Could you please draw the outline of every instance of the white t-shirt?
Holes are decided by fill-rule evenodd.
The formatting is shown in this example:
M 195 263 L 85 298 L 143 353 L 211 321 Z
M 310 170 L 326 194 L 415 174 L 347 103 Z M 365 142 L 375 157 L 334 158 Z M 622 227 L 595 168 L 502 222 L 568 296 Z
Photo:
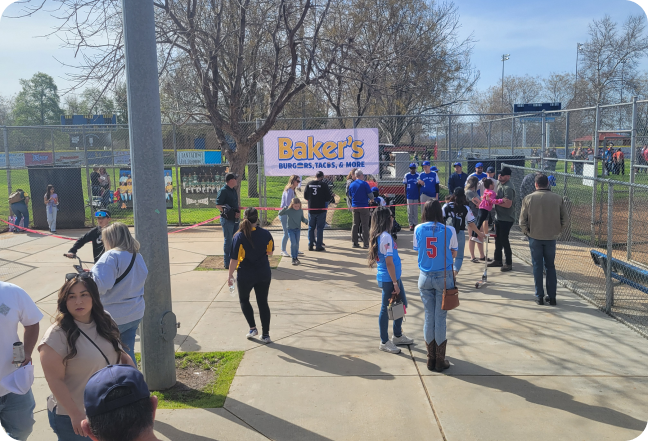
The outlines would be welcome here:
M 16 371 L 16 366 L 12 364 L 13 358 L 13 344 L 19 341 L 21 341 L 18 334 L 18 322 L 25 326 L 31 326 L 37 324 L 43 318 L 43 314 L 24 290 L 13 284 L 4 282 L 0 282 L 0 379 Z M 0 385 L 0 397 L 6 395 L 10 392 Z

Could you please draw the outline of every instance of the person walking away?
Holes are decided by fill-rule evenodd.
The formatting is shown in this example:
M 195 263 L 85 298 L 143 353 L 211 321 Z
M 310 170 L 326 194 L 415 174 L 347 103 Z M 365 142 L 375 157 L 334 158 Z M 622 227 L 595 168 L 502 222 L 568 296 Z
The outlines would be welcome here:
M 136 332 L 145 310 L 144 287 L 148 273 L 143 257 L 139 254 L 140 244 L 133 237 L 125 224 L 117 222 L 102 230 L 102 239 L 106 250 L 91 270 L 93 279 L 97 285 L 105 310 L 109 312 L 118 326 L 121 341 L 127 346 L 127 354 L 135 361 L 134 351 Z
M 74 260 L 78 251 L 81 248 L 88 242 L 92 243 L 94 263 L 97 262 L 104 252 L 104 244 L 102 238 L 102 230 L 106 228 L 110 224 L 111 218 L 111 214 L 106 210 L 97 210 L 94 215 L 98 225 L 76 241 L 75 243 L 65 256 Z
M 289 181 L 284 190 L 282 196 L 280 207 L 282 209 L 289 207 L 295 197 L 295 191 L 301 180 L 297 175 L 292 175 L 289 179 Z M 280 213 L 278 216 L 280 220 L 284 234 L 282 238 L 281 249 L 281 255 L 285 257 L 290 257 L 286 250 L 287 244 L 289 238 L 288 225 L 288 218 Z
M 414 229 L 413 248 L 418 254 L 418 265 L 420 272 L 418 286 L 425 310 L 424 319 L 424 336 L 427 348 L 427 369 L 441 371 L 451 366 L 445 357 L 447 344 L 446 331 L 447 311 L 442 309 L 442 295 L 445 287 L 454 287 L 454 282 L 452 268 L 453 259 L 456 255 L 458 244 L 454 228 L 444 224 L 442 209 L 439 201 L 427 201 L 423 208 L 422 223 Z
M 19 188 L 9 196 L 9 201 L 12 212 L 16 215 L 15 226 L 19 227 L 22 220 L 24 229 L 18 228 L 13 232 L 18 233 L 22 233 L 29 228 L 29 213 L 27 205 L 29 201 L 29 195 Z
M 304 197 L 308 200 L 309 216 L 309 251 L 325 251 L 323 244 L 323 234 L 327 213 L 326 208 L 327 204 L 331 199 L 330 187 L 323 180 L 325 174 L 321 171 L 317 171 L 315 180 L 308 183 L 304 192 Z
M 110 176 L 107 172 L 106 168 L 102 167 L 99 170 L 99 183 L 101 188 L 102 194 L 101 193 L 102 199 L 102 207 L 105 208 L 110 204 L 111 200 L 111 181 Z
M 612 143 L 608 143 L 608 148 L 603 152 L 604 168 L 603 173 L 604 175 L 608 175 L 611 173 L 613 164 L 613 158 Z
M 479 211 L 477 221 L 477 229 L 482 230 L 485 237 L 488 233 L 489 226 L 488 223 L 488 219 L 490 218 L 491 212 L 494 206 L 502 203 L 504 200 L 496 198 L 496 194 L 493 190 L 493 181 L 489 178 L 487 178 L 482 181 L 484 190 L 479 206 Z
M 117 365 L 111 365 L 100 370 L 92 376 L 85 387 L 84 396 L 84 403 L 87 417 L 81 424 L 87 436 L 94 441 L 112 441 L 116 440 L 135 441 L 161 441 L 154 435 L 154 422 L 158 401 L 157 397 L 150 394 L 148 387 L 141 372 L 131 366 Z
M 10 283 L 0 282 L 0 313 L 3 317 L 0 321 L 0 391 L 0 423 L 10 438 L 23 441 L 27 440 L 32 431 L 34 423 L 33 412 L 35 408 L 35 402 L 31 388 L 31 384 L 20 384 L 9 381 L 17 370 L 32 363 L 32 352 L 38 340 L 39 330 L 39 322 L 44 316 L 30 297 L 22 288 Z M 19 364 L 13 364 L 13 352 L 14 344 L 20 341 L 18 330 L 19 323 L 24 327 L 23 344 L 25 359 Z
M 351 213 L 353 212 L 351 204 L 351 199 L 348 193 L 348 190 L 350 185 L 355 179 L 355 172 L 358 168 L 353 168 L 349 173 L 347 176 L 345 192 L 347 205 L 348 208 Z
M 362 226 L 363 248 L 367 249 L 369 246 L 370 221 L 369 202 L 374 200 L 374 196 L 370 186 L 364 179 L 364 174 L 359 168 L 356 172 L 356 179 L 349 187 L 349 194 L 351 198 L 353 210 L 352 240 L 354 248 L 360 248 L 359 241 L 359 230 L 361 224 Z
M 458 186 L 454 191 L 449 200 L 442 208 L 445 223 L 451 225 L 455 230 L 457 238 L 458 247 L 456 256 L 454 260 L 453 269 L 455 278 L 461 269 L 463 262 L 465 246 L 465 235 L 467 230 L 475 234 L 481 239 L 484 235 L 478 229 L 475 224 L 475 219 L 467 201 L 464 188 Z
M 399 299 L 403 302 L 405 309 L 408 306 L 404 288 L 401 279 L 402 268 L 397 245 L 391 235 L 393 220 L 390 208 L 379 206 L 373 211 L 369 236 L 370 245 L 368 255 L 368 262 L 370 269 L 377 265 L 377 281 L 382 291 L 382 303 L 378 321 L 381 341 L 379 350 L 395 354 L 402 352 L 396 345 L 409 345 L 415 342 L 403 334 L 402 329 L 403 317 L 394 321 L 392 338 L 389 340 L 388 329 L 388 306 Z
M 419 174 L 418 186 L 420 187 L 420 200 L 423 204 L 429 200 L 438 199 L 439 187 L 440 182 L 437 173 L 431 170 L 430 163 L 429 161 L 424 161 L 422 165 L 423 167 L 423 172 Z
M 45 378 L 52 393 L 48 398 L 47 403 L 49 423 L 59 441 L 89 441 L 81 424 L 86 417 L 84 402 L 84 390 L 89 379 L 96 372 L 110 364 L 125 364 L 135 366 L 134 362 L 123 349 L 118 328 L 111 315 L 104 310 L 97 286 L 92 279 L 85 274 L 76 275 L 65 283 L 58 292 L 57 311 L 54 323 L 47 330 L 38 347 Z
M 268 303 L 268 296 L 272 275 L 269 261 L 269 257 L 273 255 L 274 245 L 272 235 L 266 230 L 257 226 L 258 220 L 258 213 L 255 208 L 251 207 L 245 210 L 244 219 L 240 224 L 239 230 L 234 237 L 231 254 L 232 258 L 229 267 L 228 285 L 232 286 L 234 282 L 233 273 L 237 270 L 239 301 L 244 315 L 249 326 L 249 331 L 245 338 L 252 339 L 258 335 L 253 309 L 249 301 L 250 293 L 254 289 L 262 327 L 262 333 L 261 342 L 266 343 L 271 343 L 269 332 L 271 315 Z
M 230 252 L 232 248 L 232 241 L 234 233 L 238 230 L 240 215 L 238 192 L 236 191 L 237 181 L 235 174 L 229 173 L 225 179 L 226 183 L 218 192 L 216 200 L 216 206 L 221 212 L 221 217 L 220 221 L 222 228 L 224 239 L 224 243 L 223 247 L 224 253 L 224 265 L 225 269 L 229 269 L 229 264 L 231 259 Z
M 294 198 L 289 206 L 282 209 L 278 214 L 286 218 L 286 229 L 289 233 L 291 244 L 291 249 L 292 265 L 298 265 L 301 263 L 298 258 L 299 252 L 299 245 L 301 229 L 301 223 L 308 225 L 308 220 L 304 217 L 300 198 Z
M 574 162 L 574 168 L 575 174 L 580 175 L 582 176 L 583 172 L 583 163 L 581 162 Z M 583 152 L 581 148 L 580 147 L 576 150 L 576 154 L 574 158 L 576 160 L 582 160 L 586 159 Z
M 403 183 L 405 186 L 405 192 L 407 204 L 407 209 L 409 228 L 412 232 L 418 223 L 419 215 L 419 195 L 420 193 L 418 183 L 419 177 L 419 173 L 417 173 L 417 164 L 412 162 L 409 166 L 410 172 L 405 175 L 403 179 Z
M 475 165 L 475 172 L 470 175 L 469 176 L 469 177 L 474 176 L 477 178 L 478 182 L 484 180 L 482 179 L 488 178 L 488 174 L 483 172 L 483 163 L 480 162 Z M 478 194 L 481 198 L 482 193 L 478 187 Z
M 470 209 L 475 219 L 478 217 L 479 206 L 481 199 L 478 194 L 478 178 L 475 176 L 470 176 L 467 180 L 464 192 Z M 471 238 L 469 242 L 469 250 L 471 257 L 471 261 L 474 263 L 487 260 L 484 251 L 483 243 L 480 237 L 477 233 L 471 231 Z M 479 259 L 475 257 L 475 246 L 477 246 L 481 257 Z
M 90 173 L 91 187 L 92 195 L 95 196 L 101 196 L 102 191 L 100 182 L 100 178 L 99 167 L 93 167 L 93 171 Z
M 521 232 L 529 238 L 529 245 L 531 253 L 535 288 L 536 304 L 543 305 L 545 301 L 551 306 L 556 306 L 557 278 L 555 265 L 556 241 L 567 225 L 567 213 L 563 198 L 556 194 L 551 192 L 548 177 L 540 173 L 535 180 L 536 191 L 523 199 L 519 221 Z M 543 283 L 543 274 L 546 270 L 546 297 L 544 296 Z
M 453 165 L 455 172 L 449 177 L 448 182 L 448 189 L 451 194 L 455 193 L 454 192 L 455 188 L 464 188 L 468 177 L 468 175 L 462 171 L 462 166 L 461 162 L 455 162 Z
M 510 167 L 504 167 L 499 173 L 499 184 L 496 199 L 502 199 L 502 203 L 495 206 L 495 232 L 496 236 L 493 262 L 489 263 L 487 267 L 499 267 L 502 272 L 512 271 L 512 254 L 509 237 L 509 234 L 515 219 L 515 207 L 514 203 L 516 195 L 515 189 L 510 181 L 511 171 Z M 506 261 L 503 264 L 502 255 L 504 251 Z
M 54 186 L 48 183 L 46 193 L 44 196 L 44 202 L 46 209 L 47 220 L 50 232 L 55 233 L 56 231 L 56 221 L 58 210 L 58 203 L 59 205 L 58 195 L 56 194 Z
M 617 174 L 618 176 L 619 172 L 623 175 L 625 175 L 625 160 L 623 151 L 619 148 L 616 153 L 617 157 L 617 166 L 618 166 L 617 170 Z

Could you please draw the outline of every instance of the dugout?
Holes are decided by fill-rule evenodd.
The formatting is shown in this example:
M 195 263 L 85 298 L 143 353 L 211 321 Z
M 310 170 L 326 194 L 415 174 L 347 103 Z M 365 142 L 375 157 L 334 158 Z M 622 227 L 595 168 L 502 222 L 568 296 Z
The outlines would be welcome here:
M 57 229 L 76 229 L 85 227 L 85 212 L 81 168 L 28 168 L 31 202 L 32 206 L 33 222 L 35 229 L 49 229 L 47 221 L 46 207 L 43 200 L 48 184 L 53 184 L 59 197 L 59 210 L 57 216 Z
M 487 159 L 473 158 L 467 158 L 467 163 L 463 170 L 469 175 L 475 172 L 475 165 L 481 162 L 485 173 L 489 166 L 490 167 L 494 167 L 496 172 L 496 177 L 499 170 L 504 163 L 517 166 L 524 167 L 526 158 L 525 156 L 517 155 L 497 155 L 492 158 Z

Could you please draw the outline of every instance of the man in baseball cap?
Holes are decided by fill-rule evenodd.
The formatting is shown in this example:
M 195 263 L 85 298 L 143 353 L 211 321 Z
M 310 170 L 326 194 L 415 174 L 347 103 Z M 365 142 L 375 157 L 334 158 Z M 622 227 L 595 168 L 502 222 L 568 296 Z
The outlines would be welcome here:
M 419 175 L 417 172 L 417 164 L 412 162 L 409 166 L 410 172 L 405 175 L 403 179 L 403 183 L 405 186 L 405 192 L 407 203 L 408 222 L 410 231 L 413 231 L 418 221 L 418 215 L 420 191 L 418 185 Z
M 450 193 L 453 193 L 455 188 L 464 188 L 468 175 L 462 171 L 462 166 L 461 162 L 455 162 L 453 165 L 455 172 L 449 177 L 448 182 L 448 188 Z
M 95 373 L 87 383 L 84 394 L 84 402 L 87 418 L 81 423 L 84 430 L 89 437 L 95 441 L 121 440 L 126 441 L 160 441 L 155 435 L 153 429 L 155 414 L 158 402 L 156 396 L 151 396 L 147 385 L 141 372 L 129 365 L 110 365 Z
M 430 161 L 424 161 L 422 164 L 424 171 L 419 174 L 418 183 L 420 190 L 420 200 L 422 204 L 430 200 L 438 199 L 439 187 L 440 182 L 437 173 L 432 170 L 431 167 Z
M 478 177 L 477 178 L 479 182 L 483 179 L 488 177 L 488 175 L 487 174 L 483 172 L 483 163 L 479 162 L 475 165 L 475 172 L 470 175 L 469 176 L 469 177 L 474 176 Z M 481 196 L 484 192 L 479 189 L 478 190 L 478 194 Z
M 514 188 L 510 181 L 511 171 L 510 167 L 503 167 L 499 172 L 498 180 L 497 199 L 504 199 L 503 203 L 499 205 L 495 205 L 495 232 L 496 236 L 494 258 L 488 267 L 499 267 L 502 272 L 512 271 L 512 253 L 509 238 L 509 234 L 515 220 L 515 207 L 516 193 Z M 505 261 L 503 261 L 503 251 L 505 256 Z

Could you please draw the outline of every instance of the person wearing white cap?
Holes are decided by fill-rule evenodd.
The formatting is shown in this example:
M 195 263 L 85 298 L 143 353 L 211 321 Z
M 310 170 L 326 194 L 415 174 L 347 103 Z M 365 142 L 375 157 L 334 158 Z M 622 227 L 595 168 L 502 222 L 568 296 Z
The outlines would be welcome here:
M 0 282 L 0 423 L 11 438 L 23 441 L 31 434 L 34 423 L 33 414 L 35 403 L 31 388 L 33 380 L 32 353 L 38 339 L 39 331 L 39 322 L 43 318 L 43 314 L 24 290 L 13 284 Z M 14 364 L 14 344 L 19 342 L 18 329 L 19 322 L 23 325 L 24 329 L 23 345 L 24 349 L 24 360 Z

